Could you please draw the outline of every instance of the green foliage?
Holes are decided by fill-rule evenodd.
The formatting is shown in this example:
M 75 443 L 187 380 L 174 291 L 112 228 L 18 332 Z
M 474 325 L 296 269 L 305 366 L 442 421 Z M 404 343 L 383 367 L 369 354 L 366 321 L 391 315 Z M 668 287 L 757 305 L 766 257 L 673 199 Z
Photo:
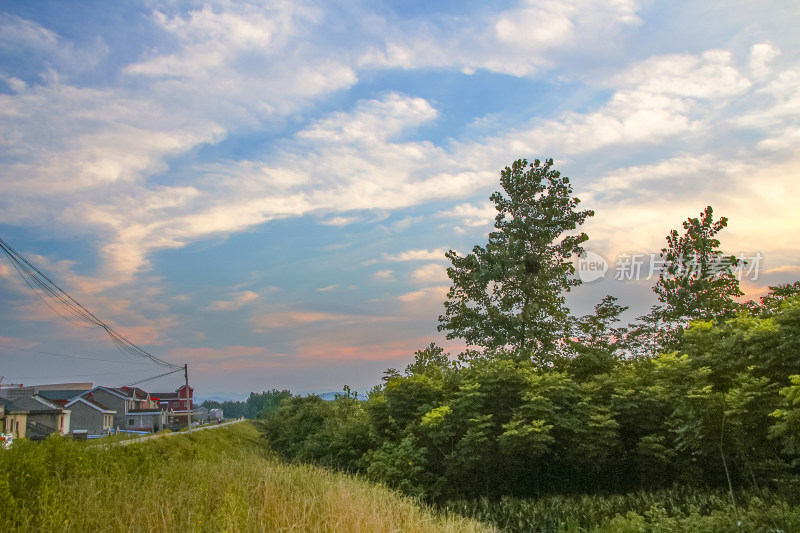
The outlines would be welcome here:
M 785 482 L 798 473 L 791 463 L 797 459 L 797 383 L 790 383 L 787 376 L 800 374 L 800 360 L 784 355 L 794 347 L 798 297 L 789 297 L 768 318 L 744 312 L 725 322 L 696 322 L 684 333 L 684 350 L 631 361 L 617 355 L 616 339 L 622 335 L 612 321 L 620 312 L 614 300 L 606 297 L 594 314 L 580 322 L 586 353 L 604 352 L 610 358 L 607 366 L 588 371 L 569 363 L 561 371 L 508 355 L 504 350 L 483 351 L 482 355 L 453 363 L 435 345 L 419 352 L 403 374 L 392 371 L 364 402 L 347 394 L 330 403 L 314 397 L 288 399 L 264 422 L 269 442 L 281 456 L 291 460 L 316 462 L 363 473 L 413 495 L 439 501 L 456 497 L 529 496 L 578 491 L 656 489 L 676 482 L 717 487 L 749 487 L 755 490 Z
M 783 302 L 792 297 L 800 296 L 800 280 L 792 284 L 780 284 L 776 286 L 770 286 L 768 294 L 760 298 L 758 303 L 750 301 L 745 304 L 747 308 L 752 310 L 754 314 L 758 314 L 764 316 L 770 316 L 780 309 Z
M 126 446 L 110 446 L 91 442 L 76 442 L 56 436 L 38 444 L 19 439 L 10 450 L 0 450 L 0 530 L 12 532 L 93 532 L 122 531 L 139 532 L 166 531 L 207 532 L 234 531 L 238 532 L 295 531 L 326 533 L 359 531 L 460 532 L 492 531 L 491 527 L 455 516 L 446 516 L 379 486 L 307 465 L 285 466 L 274 460 L 253 425 L 245 422 L 213 429 L 155 439 Z
M 386 442 L 378 449 L 368 451 L 365 455 L 363 460 L 366 467 L 366 474 L 369 479 L 386 484 L 406 494 L 417 497 L 430 496 L 436 489 L 433 477 L 427 470 L 426 455 L 427 451 L 424 447 L 420 447 L 412 435 L 408 435 L 397 444 Z
M 694 319 L 705 320 L 732 315 L 739 307 L 734 298 L 744 295 L 739 287 L 739 281 L 733 270 L 741 262 L 732 256 L 725 256 L 719 249 L 720 242 L 715 236 L 728 224 L 725 216 L 714 222 L 712 206 L 708 206 L 697 218 L 690 218 L 682 224 L 685 232 L 682 236 L 675 229 L 666 237 L 667 245 L 661 252 L 663 266 L 660 277 L 654 289 L 660 300 L 665 304 L 664 315 L 667 321 L 681 323 Z
M 619 326 L 620 316 L 627 309 L 612 296 L 603 297 L 590 315 L 569 318 L 563 295 L 579 282 L 572 275 L 571 261 L 588 237 L 577 229 L 593 213 L 578 210 L 569 182 L 552 169 L 552 161 L 530 164 L 520 159 L 500 176 L 503 191 L 492 195 L 498 213 L 487 247 L 476 246 L 470 255 L 448 254 L 452 284 L 438 328 L 475 346 L 453 360 L 435 343 L 418 352 L 403 373 L 391 368 L 365 401 L 346 395 L 330 403 L 313 398 L 288 398 L 265 421 L 268 440 L 281 456 L 292 461 L 311 461 L 359 472 L 396 489 L 438 503 L 460 498 L 486 498 L 493 505 L 509 496 L 532 497 L 553 506 L 541 524 L 512 515 L 492 522 L 512 531 L 712 531 L 732 528 L 731 515 L 742 522 L 741 531 L 762 529 L 766 523 L 777 529 L 793 522 L 795 510 L 787 511 L 781 526 L 767 521 L 781 502 L 777 497 L 764 504 L 748 497 L 796 487 L 800 478 L 800 284 L 773 287 L 760 302 L 741 306 L 733 300 L 742 294 L 733 270 L 741 265 L 735 258 L 721 254 L 717 235 L 727 224 L 726 218 L 715 221 L 710 207 L 684 224 L 685 235 L 673 230 L 661 255 L 666 263 L 656 289 L 662 304 L 631 326 Z M 687 487 L 717 496 L 707 501 L 695 494 L 681 495 L 677 505 L 667 487 Z M 586 492 L 605 495 L 584 507 L 558 495 Z M 635 506 L 609 495 L 637 491 L 643 495 Z M 569 505 L 586 514 L 576 517 Z
M 238 418 L 243 417 L 249 419 L 262 418 L 277 408 L 283 399 L 290 397 L 291 393 L 287 390 L 281 390 L 274 389 L 259 393 L 251 392 L 248 398 L 244 401 L 228 401 L 220 402 L 209 400 L 204 401 L 201 405 L 209 409 L 221 408 L 226 418 Z
M 628 341 L 629 332 L 627 327 L 617 327 L 613 325 L 620 321 L 620 315 L 629 308 L 617 304 L 618 299 L 607 294 L 595 308 L 595 314 L 573 319 L 572 334 L 568 343 L 575 355 L 565 362 L 569 372 L 577 379 L 583 381 L 596 375 L 606 373 L 612 370 L 618 361 L 630 348 Z
M 700 532 L 715 533 L 731 531 L 761 532 L 768 531 L 795 531 L 800 524 L 800 507 L 789 505 L 774 493 L 767 493 L 758 498 L 743 493 L 737 494 L 738 505 L 735 511 L 724 493 L 706 489 L 696 489 L 676 486 L 666 489 L 619 494 L 568 496 L 549 496 L 531 499 L 502 498 L 498 500 L 453 500 L 442 506 L 447 510 L 491 524 L 508 533 L 551 533 L 606 532 L 611 533 L 670 532 L 693 533 Z
M 794 464 L 800 463 L 800 375 L 794 375 L 790 377 L 791 385 L 782 389 L 780 393 L 785 399 L 781 406 L 769 414 L 776 419 L 776 423 L 770 428 L 770 438 L 777 440 L 782 444 L 783 452 L 794 458 Z
M 315 395 L 285 399 L 279 408 L 265 418 L 262 427 L 271 448 L 281 457 L 296 461 L 313 462 L 342 469 L 348 471 L 355 471 L 362 456 L 373 444 L 370 434 L 369 418 L 363 403 L 346 388 L 346 394 L 337 396 L 334 401 L 328 402 Z
M 453 265 L 448 270 L 452 285 L 445 303 L 445 314 L 439 317 L 439 331 L 447 331 L 447 338 L 462 338 L 470 345 L 492 348 L 512 346 L 521 357 L 532 357 L 545 361 L 553 355 L 555 347 L 566 329 L 568 310 L 565 306 L 565 293 L 581 282 L 570 276 L 574 271 L 571 259 L 584 251 L 581 246 L 588 238 L 585 233 L 573 233 L 593 212 L 589 210 L 578 211 L 579 199 L 573 196 L 569 180 L 554 169 L 552 160 L 528 162 L 523 159 L 515 162 L 500 173 L 503 192 L 496 192 L 491 196 L 498 213 L 486 247 L 475 246 L 471 254 L 461 257 L 451 249 L 446 255 Z

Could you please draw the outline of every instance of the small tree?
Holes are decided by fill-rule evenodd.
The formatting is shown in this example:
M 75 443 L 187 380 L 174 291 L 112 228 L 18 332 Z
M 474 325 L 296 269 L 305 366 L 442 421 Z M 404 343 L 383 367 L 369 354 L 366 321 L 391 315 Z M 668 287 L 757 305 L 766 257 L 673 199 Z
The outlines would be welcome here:
M 629 326 L 629 332 L 626 340 L 631 354 L 635 357 L 654 357 L 665 350 L 669 341 L 675 337 L 675 324 L 664 321 L 665 313 L 663 305 L 651 306 L 650 312 L 637 318 L 635 322 Z
M 446 254 L 452 265 L 447 271 L 452 283 L 438 329 L 447 331 L 447 339 L 462 338 L 471 345 L 489 348 L 510 347 L 521 357 L 548 358 L 567 327 L 568 310 L 565 306 L 565 293 L 581 282 L 570 275 L 574 273 L 572 258 L 583 252 L 581 244 L 588 240 L 588 235 L 574 232 L 594 211 L 578 209 L 579 199 L 573 196 L 569 179 L 553 169 L 552 158 L 542 163 L 537 159 L 531 165 L 523 158 L 501 171 L 502 192 L 496 192 L 490 197 L 498 212 L 486 247 L 475 246 L 470 254 L 463 257 L 451 250 Z
M 774 286 L 769 286 L 770 292 L 760 298 L 760 302 L 748 301 L 744 305 L 757 315 L 770 316 L 776 313 L 780 308 L 782 303 L 792 297 L 800 295 L 800 281 L 797 281 L 792 284 L 781 284 Z
M 588 379 L 597 374 L 610 371 L 620 358 L 630 349 L 629 342 L 629 329 L 625 327 L 616 327 L 615 324 L 620 321 L 620 315 L 626 311 L 629 307 L 617 304 L 618 298 L 607 295 L 594 308 L 594 314 L 584 316 L 573 320 L 572 334 L 569 344 L 576 356 L 570 360 L 568 366 L 570 373 L 580 380 Z
M 663 262 L 660 278 L 653 290 L 664 305 L 664 320 L 682 325 L 691 320 L 698 319 L 707 320 L 729 316 L 741 306 L 733 298 L 744 295 L 739 286 L 739 281 L 733 270 L 741 262 L 733 256 L 725 256 L 719 248 L 721 242 L 715 237 L 727 224 L 727 218 L 723 217 L 714 222 L 712 206 L 708 206 L 697 218 L 690 218 L 682 224 L 686 232 L 681 236 L 677 230 L 672 230 L 666 238 L 667 246 L 660 251 Z

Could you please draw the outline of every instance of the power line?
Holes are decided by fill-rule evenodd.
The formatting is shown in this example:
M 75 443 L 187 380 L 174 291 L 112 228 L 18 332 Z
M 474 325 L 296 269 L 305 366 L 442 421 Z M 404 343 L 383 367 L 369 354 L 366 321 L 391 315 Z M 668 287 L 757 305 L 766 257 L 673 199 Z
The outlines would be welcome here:
M 123 374 L 130 374 L 132 371 L 116 371 L 114 372 L 110 372 L 86 374 L 62 375 L 64 374 L 53 376 L 7 376 L 11 379 L 17 380 L 40 379 L 74 378 L 88 378 L 96 376 L 116 375 Z M 175 372 L 182 371 L 183 367 L 174 371 Z
M 28 286 L 35 292 L 40 299 L 58 314 L 70 322 L 75 322 L 66 315 L 70 315 L 86 323 L 90 326 L 97 326 L 104 329 L 114 343 L 121 352 L 148 359 L 157 364 L 171 369 L 183 369 L 183 365 L 176 365 L 163 360 L 151 354 L 127 339 L 107 324 L 98 318 L 73 298 L 24 257 L 13 249 L 10 245 L 0 238 L 0 247 Z M 58 311 L 45 296 L 51 299 L 54 305 L 60 308 L 65 314 Z
M 109 362 L 121 364 L 144 365 L 149 363 L 139 362 L 121 361 L 88 357 L 57 353 L 30 349 L 10 346 L 2 344 L 0 344 L 0 348 L 37 353 L 42 354 L 61 357 L 65 357 L 79 359 L 96 361 Z
M 184 370 L 184 367 L 183 367 L 152 377 L 143 379 L 135 382 L 128 383 L 126 386 L 133 386 L 145 383 L 151 381 L 173 374 Z

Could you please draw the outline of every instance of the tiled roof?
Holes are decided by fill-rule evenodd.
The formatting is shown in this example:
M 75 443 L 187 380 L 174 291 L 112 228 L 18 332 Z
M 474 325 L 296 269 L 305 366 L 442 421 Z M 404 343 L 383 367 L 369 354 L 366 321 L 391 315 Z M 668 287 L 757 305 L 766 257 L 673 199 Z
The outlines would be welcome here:
M 103 390 L 120 398 L 125 399 L 129 399 L 130 395 L 125 392 L 112 387 L 100 386 L 95 386 L 93 389 L 83 392 L 82 396 L 88 393 L 92 393 L 98 390 Z
M 26 396 L 28 397 L 15 398 L 14 403 L 20 410 L 24 410 L 30 412 L 42 411 L 46 412 L 51 411 L 61 412 L 63 409 L 59 406 L 43 398 L 36 396 Z
M 69 402 L 66 406 L 70 406 L 80 402 L 88 405 L 96 409 L 107 413 L 108 414 L 113 414 L 117 412 L 117 411 L 110 409 L 102 404 L 91 399 L 90 398 L 78 397 Z
M 79 396 L 88 391 L 84 390 L 39 390 L 38 395 L 46 399 L 51 400 L 71 400 L 78 396 Z
M 0 405 L 2 405 L 7 412 L 16 411 L 25 411 L 20 407 L 19 407 L 14 403 L 7 399 L 0 397 Z
M 166 392 L 162 393 L 151 393 L 151 399 L 157 398 L 158 400 L 163 401 L 172 400 L 176 400 L 180 399 L 177 392 Z
M 123 386 L 119 389 L 125 391 L 133 395 L 138 399 L 148 399 L 148 393 L 144 390 L 138 387 Z

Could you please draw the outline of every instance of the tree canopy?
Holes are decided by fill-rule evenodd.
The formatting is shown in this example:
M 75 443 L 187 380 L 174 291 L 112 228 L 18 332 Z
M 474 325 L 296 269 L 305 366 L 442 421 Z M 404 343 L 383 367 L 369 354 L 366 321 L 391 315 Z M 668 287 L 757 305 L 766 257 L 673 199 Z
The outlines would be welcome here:
M 509 347 L 521 357 L 547 358 L 566 331 L 569 312 L 565 305 L 565 294 L 581 282 L 570 274 L 574 273 L 573 259 L 583 252 L 582 244 L 589 239 L 585 233 L 576 231 L 594 211 L 577 209 L 581 200 L 574 196 L 569 179 L 553 168 L 553 159 L 529 162 L 521 158 L 502 170 L 500 180 L 502 190 L 490 196 L 498 212 L 486 246 L 475 246 L 472 252 L 463 257 L 451 249 L 446 255 L 452 265 L 447 271 L 452 283 L 445 304 L 445 314 L 439 317 L 439 331 L 447 331 L 447 339 L 462 338 L 470 345 L 489 348 Z
M 663 266 L 660 277 L 654 289 L 660 301 L 665 304 L 664 315 L 668 321 L 686 323 L 690 320 L 729 316 L 740 307 L 734 299 L 744 294 L 741 290 L 734 270 L 741 262 L 733 256 L 725 256 L 721 250 L 717 234 L 727 226 L 727 217 L 714 221 L 712 207 L 708 205 L 698 218 L 690 218 L 683 222 L 684 235 L 673 229 L 666 238 L 667 245 L 661 252 Z
M 488 243 L 463 256 L 449 250 L 451 286 L 438 327 L 450 338 L 462 338 L 472 346 L 453 359 L 434 343 L 419 351 L 403 373 L 392 368 L 364 402 L 347 393 L 330 404 L 314 397 L 285 399 L 264 424 L 271 447 L 285 459 L 313 461 L 363 474 L 410 494 L 434 501 L 463 497 L 533 496 L 554 493 L 649 490 L 679 485 L 725 488 L 735 509 L 732 487 L 784 487 L 800 481 L 800 298 L 800 283 L 774 286 L 758 303 L 739 304 L 738 260 L 722 253 L 717 235 L 727 224 L 725 217 L 715 221 L 711 207 L 683 223 L 684 232 L 671 231 L 662 254 L 664 269 L 654 289 L 662 303 L 633 325 L 619 325 L 626 308 L 613 296 L 605 296 L 587 316 L 573 317 L 565 305 L 565 294 L 581 282 L 573 276 L 572 261 L 588 238 L 579 228 L 594 212 L 580 209 L 568 180 L 553 169 L 553 162 L 518 160 L 501 172 L 501 191 L 490 196 L 498 212 Z

